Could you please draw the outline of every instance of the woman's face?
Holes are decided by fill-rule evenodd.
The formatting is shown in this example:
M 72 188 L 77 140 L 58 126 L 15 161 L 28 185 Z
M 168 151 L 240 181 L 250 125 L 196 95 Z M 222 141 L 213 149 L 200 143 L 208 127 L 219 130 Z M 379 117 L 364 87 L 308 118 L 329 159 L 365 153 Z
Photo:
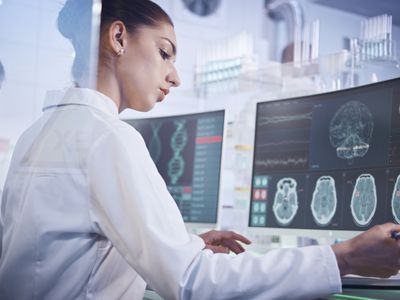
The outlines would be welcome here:
M 161 102 L 169 92 L 170 88 L 180 85 L 180 80 L 174 65 L 176 53 L 176 38 L 174 30 L 170 24 L 163 23 L 157 26 L 145 26 L 139 29 L 134 34 L 130 34 L 125 49 L 125 53 L 117 59 L 118 68 L 116 73 L 120 91 L 121 99 L 121 108 L 131 108 L 140 111 L 147 111 L 153 108 L 156 102 Z

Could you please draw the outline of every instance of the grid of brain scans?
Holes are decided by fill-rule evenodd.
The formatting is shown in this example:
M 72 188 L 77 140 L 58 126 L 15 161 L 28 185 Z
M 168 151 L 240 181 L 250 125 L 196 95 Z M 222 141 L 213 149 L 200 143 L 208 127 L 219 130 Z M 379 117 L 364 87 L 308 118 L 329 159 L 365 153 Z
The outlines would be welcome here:
M 249 226 L 258 227 L 340 230 L 360 231 L 388 221 L 400 223 L 400 78 L 383 82 L 346 90 L 304 97 L 257 103 L 255 143 Z
M 168 189 L 178 206 L 185 222 L 196 223 L 210 223 L 215 224 L 217 220 L 220 174 L 224 121 L 224 111 L 213 111 L 211 112 L 146 119 L 124 120 L 139 131 L 143 137 L 150 154 L 166 184 Z

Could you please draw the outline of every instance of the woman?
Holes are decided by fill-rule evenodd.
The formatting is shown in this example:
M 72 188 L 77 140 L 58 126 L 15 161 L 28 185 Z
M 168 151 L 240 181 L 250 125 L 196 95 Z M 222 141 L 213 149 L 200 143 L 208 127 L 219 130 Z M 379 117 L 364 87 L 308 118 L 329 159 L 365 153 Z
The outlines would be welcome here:
M 148 0 L 103 0 L 97 85 L 96 90 L 81 88 L 70 89 L 59 99 L 53 95 L 45 104 L 43 117 L 24 133 L 18 142 L 5 186 L 2 208 L 4 238 L 0 267 L 0 299 L 142 299 L 146 282 L 165 299 L 276 299 L 311 298 L 340 291 L 340 276 L 351 272 L 363 275 L 389 276 L 399 269 L 399 244 L 387 237 L 391 231 L 400 229 L 392 224 L 376 227 L 351 241 L 332 247 L 311 247 L 271 251 L 264 257 L 245 252 L 235 256 L 211 252 L 207 247 L 226 247 L 240 253 L 243 249 L 234 240 L 248 241 L 243 237 L 228 232 L 211 232 L 201 237 L 188 234 L 178 210 L 155 166 L 139 133 L 118 119 L 118 113 L 127 107 L 145 112 L 165 98 L 171 88 L 179 85 L 179 78 L 174 66 L 177 44 L 172 22 L 162 9 Z

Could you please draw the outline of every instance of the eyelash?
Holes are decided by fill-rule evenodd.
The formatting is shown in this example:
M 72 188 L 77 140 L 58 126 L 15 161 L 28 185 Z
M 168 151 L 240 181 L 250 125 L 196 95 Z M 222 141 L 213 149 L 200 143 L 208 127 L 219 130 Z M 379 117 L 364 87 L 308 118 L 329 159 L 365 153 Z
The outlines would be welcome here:
M 171 56 L 165 51 L 161 49 L 160 50 L 160 54 L 163 59 L 164 60 L 166 60 L 170 59 Z

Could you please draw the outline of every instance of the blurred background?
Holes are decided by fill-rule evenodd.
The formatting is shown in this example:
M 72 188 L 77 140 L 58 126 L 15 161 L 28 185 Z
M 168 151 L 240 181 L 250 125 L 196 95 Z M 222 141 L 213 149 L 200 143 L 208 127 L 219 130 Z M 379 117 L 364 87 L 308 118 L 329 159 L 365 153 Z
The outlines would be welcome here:
M 135 118 L 190 113 L 221 109 L 226 109 L 226 128 L 222 170 L 222 189 L 220 199 L 222 210 L 219 227 L 245 231 L 248 223 L 248 208 L 250 195 L 255 105 L 257 102 L 344 89 L 397 77 L 399 76 L 400 4 L 397 0 L 226 0 L 157 0 L 156 2 L 167 11 L 175 23 L 178 45 L 177 68 L 182 81 L 181 87 L 172 91 L 166 102 L 160 104 L 152 111 L 145 114 L 129 110 L 123 112 L 120 118 Z M 41 109 L 46 94 L 65 89 L 73 85 L 72 64 L 77 54 L 70 42 L 57 28 L 57 16 L 65 0 L 0 0 L 0 146 L 0 189 L 3 185 L 14 146 L 21 133 L 41 115 Z M 85 41 L 81 55 L 86 58 L 87 85 L 92 86 L 96 67 L 99 20 L 101 0 L 82 0 L 82 12 L 71 25 L 71 30 L 78 30 Z

